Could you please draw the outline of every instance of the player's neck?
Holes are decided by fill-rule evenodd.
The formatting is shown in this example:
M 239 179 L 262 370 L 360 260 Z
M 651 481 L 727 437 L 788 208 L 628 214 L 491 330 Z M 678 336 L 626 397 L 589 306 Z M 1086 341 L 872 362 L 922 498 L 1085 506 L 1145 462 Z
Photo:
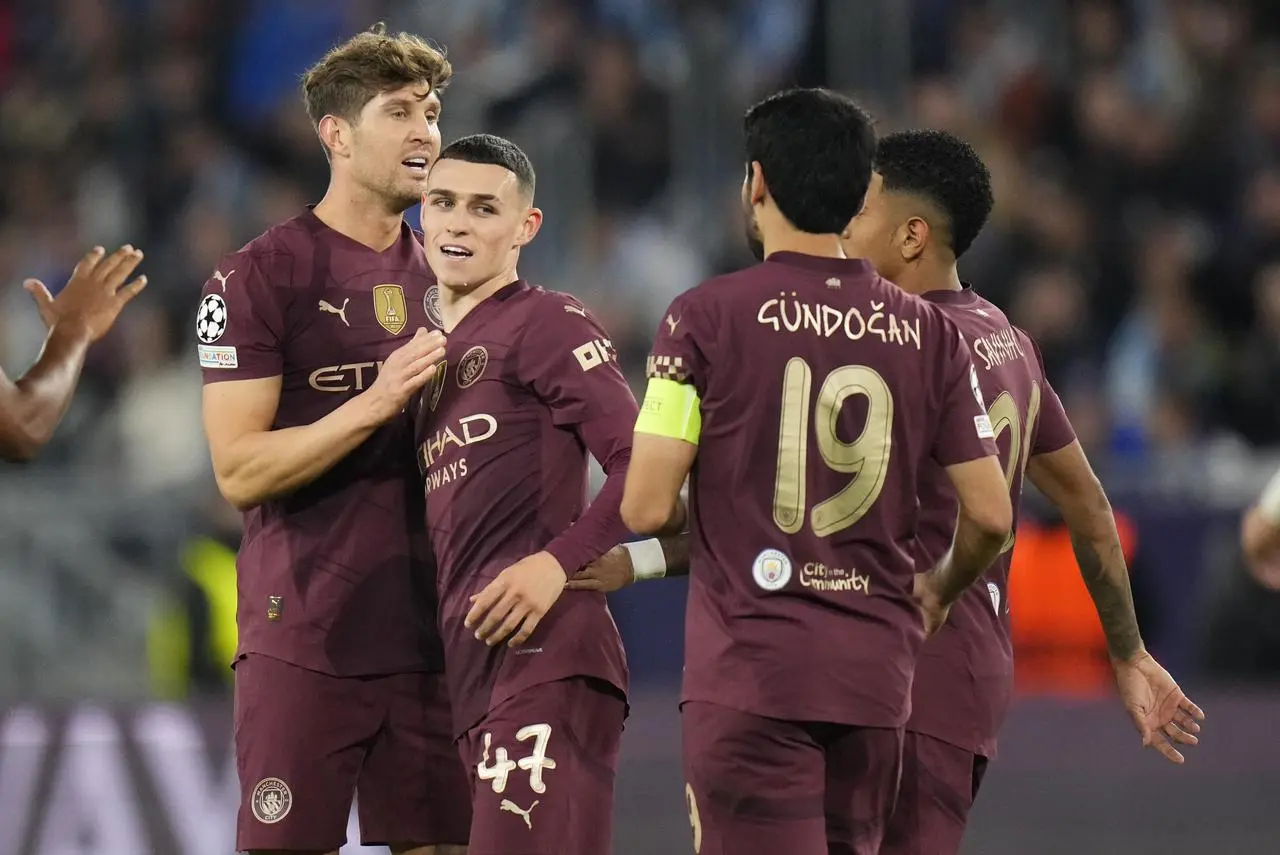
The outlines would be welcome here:
M 964 289 L 955 263 L 942 267 L 925 263 L 920 263 L 900 277 L 900 281 L 895 281 L 896 285 L 909 293 L 920 295 L 937 291 L 959 291 Z
M 846 258 L 838 234 L 816 234 L 802 231 L 789 221 L 774 204 L 765 204 L 760 207 L 757 221 L 765 259 L 777 252 L 790 252 L 818 257 L 839 258 Z
M 495 276 L 469 289 L 462 287 L 455 288 L 442 284 L 440 300 L 441 314 L 446 335 L 452 333 L 457 326 L 469 313 L 504 287 L 516 281 L 519 277 L 513 265 Z
M 324 197 L 313 209 L 313 214 L 331 229 L 378 252 L 382 252 L 394 245 L 400 239 L 403 214 L 388 210 L 386 200 L 331 184 Z
M 789 230 L 773 234 L 765 235 L 763 239 L 765 258 L 777 252 L 790 252 L 818 257 L 847 258 L 841 245 L 839 234 L 821 235 Z

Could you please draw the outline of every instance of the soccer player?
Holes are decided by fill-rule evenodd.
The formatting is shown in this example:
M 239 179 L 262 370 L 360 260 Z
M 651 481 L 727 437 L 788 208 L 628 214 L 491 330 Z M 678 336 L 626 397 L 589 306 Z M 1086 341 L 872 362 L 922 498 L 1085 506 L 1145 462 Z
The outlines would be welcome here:
M 441 645 L 434 623 L 434 570 L 405 404 L 436 374 L 445 341 L 432 326 L 434 280 L 404 212 L 419 200 L 439 145 L 440 93 L 452 71 L 441 53 L 411 35 L 390 36 L 380 26 L 334 49 L 304 75 L 304 98 L 331 166 L 331 183 L 321 203 L 270 229 L 221 261 L 204 289 L 197 320 L 198 352 L 204 376 L 203 414 L 217 481 L 224 496 L 246 514 L 238 562 L 238 651 L 235 666 L 235 743 L 241 788 L 238 850 L 334 852 L 343 845 L 353 792 L 357 792 L 362 842 L 416 855 L 463 852 L 469 826 L 466 776 L 452 742 Z
M 1242 523 L 1241 541 L 1249 569 L 1260 584 L 1280 591 L 1280 471 L 1269 482 L 1257 502 L 1246 510 Z
M 1176 764 L 1184 761 L 1173 743 L 1194 744 L 1203 714 L 1145 649 L 1136 620 L 1126 566 L 1110 505 L 1044 372 L 1037 348 L 1024 332 L 1012 326 L 1001 310 L 961 282 L 956 264 L 982 229 L 993 203 L 989 172 L 973 148 L 953 135 L 934 131 L 911 131 L 881 138 L 867 204 L 849 227 L 845 250 L 866 257 L 897 286 L 934 304 L 957 324 L 971 346 L 1015 510 L 1019 504 L 1024 474 L 1056 505 L 1069 529 L 1079 564 L 1105 632 L 1121 699 L 1144 741 Z M 946 626 L 925 644 L 917 664 L 899 799 L 881 852 L 885 855 L 953 855 L 958 852 L 968 815 L 995 744 L 1012 692 L 1013 667 L 1007 586 L 1013 538 L 1011 534 L 981 583 L 967 590 L 951 611 Z M 937 560 L 949 547 L 957 500 L 940 468 L 927 465 L 922 472 L 919 546 L 924 563 Z
M 967 347 L 952 321 L 878 277 L 868 261 L 845 259 L 838 236 L 862 206 L 876 143 L 869 119 L 854 102 L 825 89 L 780 92 L 749 109 L 745 119 L 747 167 L 742 196 L 759 265 L 705 282 L 677 298 L 661 321 L 648 368 L 649 384 L 636 432 L 622 511 L 629 528 L 640 534 L 677 532 L 686 522 L 677 495 L 690 470 L 691 575 L 687 617 L 682 714 L 687 795 L 695 842 L 705 855 L 876 853 L 895 799 L 914 662 L 926 631 L 942 622 L 950 605 L 993 559 L 1010 530 L 1011 508 Z M 917 576 L 913 551 L 920 514 L 915 489 L 923 465 L 944 466 L 961 500 L 954 546 L 935 567 Z
M 478 134 L 446 146 L 433 168 L 421 211 L 428 259 L 441 285 L 441 313 L 449 339 L 446 365 L 422 393 L 416 431 L 431 536 L 439 564 L 440 619 L 457 736 L 464 761 L 472 770 L 474 818 L 469 842 L 471 855 L 606 855 L 610 851 L 614 778 L 626 705 L 626 665 L 620 637 L 601 593 L 562 594 L 567 579 L 627 535 L 618 512 L 637 406 L 618 366 L 610 337 L 575 298 L 527 284 L 516 272 L 520 249 L 536 237 L 543 215 L 533 204 L 535 173 L 525 153 L 505 139 Z M 608 479 L 590 507 L 586 507 L 588 452 L 601 463 Z
M 41 281 L 28 278 L 23 285 L 36 302 L 41 317 L 49 331 L 44 346 L 35 364 L 18 381 L 12 381 L 0 369 L 0 459 L 12 462 L 30 461 L 48 442 L 67 409 L 76 388 L 89 346 L 108 333 L 125 304 L 145 288 L 146 276 L 128 279 L 143 258 L 142 252 L 127 245 L 106 257 L 104 249 L 97 246 L 82 258 L 55 300 Z

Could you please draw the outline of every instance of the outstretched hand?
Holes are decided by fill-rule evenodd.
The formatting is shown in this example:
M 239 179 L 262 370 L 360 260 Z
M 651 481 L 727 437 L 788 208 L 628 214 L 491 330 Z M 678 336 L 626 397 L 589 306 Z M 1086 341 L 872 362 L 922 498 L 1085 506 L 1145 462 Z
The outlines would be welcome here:
M 32 297 L 46 327 L 51 329 L 58 323 L 71 323 L 81 327 L 91 342 L 99 340 L 110 330 L 123 307 L 146 287 L 147 280 L 144 274 L 128 282 L 130 276 L 143 259 L 143 252 L 127 245 L 106 257 L 103 247 L 96 247 L 84 256 L 75 268 L 68 282 L 55 299 L 40 279 L 26 279 L 23 287 Z
M 1186 760 L 1176 745 L 1196 745 L 1201 728 L 1199 723 L 1205 719 L 1205 713 L 1185 695 L 1169 673 L 1145 650 L 1127 661 L 1112 661 L 1121 700 L 1141 737 L 1143 746 L 1153 748 L 1172 763 L 1181 764 Z

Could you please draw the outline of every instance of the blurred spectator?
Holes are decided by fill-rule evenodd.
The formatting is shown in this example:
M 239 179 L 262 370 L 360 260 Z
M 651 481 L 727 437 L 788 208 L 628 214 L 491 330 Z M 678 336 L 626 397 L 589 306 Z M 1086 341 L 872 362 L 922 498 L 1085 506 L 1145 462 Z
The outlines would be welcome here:
M 1049 375 L 1106 480 L 1137 465 L 1143 486 L 1196 472 L 1222 443 L 1280 446 L 1280 18 L 1264 0 L 865 0 L 877 10 L 902 10 L 902 25 L 868 33 L 831 32 L 838 0 L 125 0 L 18 0 L 0 4 L 0 146 L 6 178 L 0 191 L 0 360 L 12 371 L 34 359 L 45 333 L 19 282 L 27 275 L 61 283 L 87 243 L 145 247 L 150 288 L 134 316 L 94 350 L 75 406 L 36 471 L 108 472 L 131 489 L 201 505 L 209 478 L 191 333 L 194 300 L 217 258 L 321 196 L 327 175 L 323 155 L 299 100 L 297 75 L 331 44 L 381 19 L 446 45 L 455 70 L 442 119 L 446 139 L 482 130 L 509 135 L 528 150 L 539 172 L 538 203 L 547 213 L 543 236 L 521 259 L 522 276 L 579 294 L 609 326 L 628 376 L 639 385 L 646 352 L 664 306 L 706 275 L 750 263 L 742 238 L 740 132 L 742 108 L 765 92 L 800 81 L 865 91 L 884 130 L 925 124 L 969 137 L 991 166 L 998 201 L 990 223 L 961 264 L 962 275 L 1037 339 Z M 834 79 L 836 51 L 858 49 L 860 39 L 901 60 L 871 79 Z

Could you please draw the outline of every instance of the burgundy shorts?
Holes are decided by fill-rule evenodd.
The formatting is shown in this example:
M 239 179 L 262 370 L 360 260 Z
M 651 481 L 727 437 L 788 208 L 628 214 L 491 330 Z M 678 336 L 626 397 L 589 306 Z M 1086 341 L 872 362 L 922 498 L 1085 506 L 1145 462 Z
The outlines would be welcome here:
M 611 851 L 613 791 L 627 702 L 615 688 L 592 678 L 570 678 L 528 688 L 489 711 L 483 720 L 461 737 L 459 749 L 471 775 L 474 816 L 467 855 L 607 855 Z
M 320 673 L 265 656 L 251 654 L 236 663 L 234 725 L 237 763 L 241 792 L 236 841 L 238 850 L 277 849 L 332 851 L 344 845 L 353 795 L 358 793 L 358 815 L 363 844 L 466 844 L 470 821 L 467 777 L 453 746 L 450 709 L 443 674 L 413 673 L 376 677 L 344 678 Z
M 987 758 L 929 736 L 908 732 L 905 737 L 902 781 L 896 806 L 881 851 L 885 855 L 955 855 L 959 852 L 968 817 L 987 767 Z
M 687 800 L 696 852 L 706 855 L 876 855 L 899 788 L 903 730 L 780 720 L 759 716 L 704 702 L 687 702 L 682 705 L 683 750 Z

